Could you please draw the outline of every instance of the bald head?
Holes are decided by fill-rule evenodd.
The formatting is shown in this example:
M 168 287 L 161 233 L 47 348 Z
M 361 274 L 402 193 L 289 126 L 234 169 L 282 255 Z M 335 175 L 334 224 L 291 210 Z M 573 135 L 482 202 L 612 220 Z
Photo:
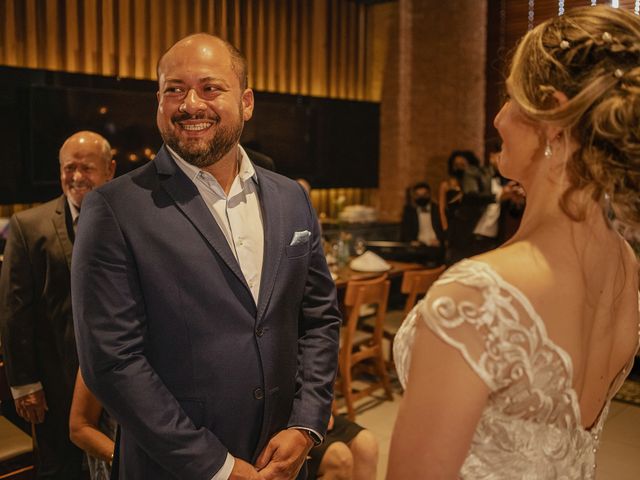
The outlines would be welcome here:
M 105 163 L 109 164 L 112 160 L 111 147 L 108 141 L 103 136 L 91 131 L 80 131 L 67 138 L 60 149 L 59 158 L 62 159 L 63 154 L 67 151 L 71 150 L 75 151 L 79 149 L 86 148 L 92 149 L 99 152 Z
M 95 132 L 87 131 L 82 131 L 74 134 L 65 141 L 60 150 L 59 155 L 61 178 L 61 185 L 64 193 L 76 207 L 80 207 L 84 196 L 91 190 L 101 185 L 112 178 L 115 172 L 115 162 L 112 158 L 110 144 L 105 138 Z
M 157 66 L 157 74 L 159 82 L 162 75 L 165 71 L 165 64 L 167 60 L 171 62 L 176 59 L 183 58 L 187 55 L 199 54 L 212 59 L 215 55 L 219 55 L 221 51 L 225 51 L 228 56 L 231 67 L 238 79 L 241 90 L 245 90 L 248 86 L 248 72 L 247 61 L 239 50 L 230 43 L 219 37 L 204 33 L 196 33 L 183 38 L 177 42 L 164 52 L 158 61 Z

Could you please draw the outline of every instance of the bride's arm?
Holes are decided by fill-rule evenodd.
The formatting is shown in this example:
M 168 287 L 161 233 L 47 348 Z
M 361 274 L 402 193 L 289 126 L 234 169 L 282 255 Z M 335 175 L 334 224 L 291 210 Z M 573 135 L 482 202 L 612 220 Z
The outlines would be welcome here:
M 428 479 L 456 479 L 466 456 L 479 419 L 488 400 L 490 389 L 464 359 L 458 351 L 435 335 L 424 323 L 418 318 L 415 342 L 413 346 L 409 380 L 400 408 L 392 437 L 387 480 Z

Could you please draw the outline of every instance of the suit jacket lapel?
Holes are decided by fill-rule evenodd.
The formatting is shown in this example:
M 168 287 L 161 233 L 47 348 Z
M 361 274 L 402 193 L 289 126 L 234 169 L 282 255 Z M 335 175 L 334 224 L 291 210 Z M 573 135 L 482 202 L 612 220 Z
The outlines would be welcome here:
M 66 197 L 64 196 L 59 197 L 52 220 L 55 230 L 64 254 L 66 258 L 69 269 L 71 268 L 71 262 L 73 245 L 69 235 L 66 222 L 66 210 L 68 207 Z
M 260 202 L 262 213 L 264 232 L 264 251 L 260 290 L 258 300 L 257 322 L 259 322 L 264 314 L 268 305 L 275 284 L 276 276 L 284 248 L 283 241 L 284 235 L 282 231 L 283 227 L 281 201 L 276 186 L 267 176 L 259 175 L 259 186 Z
M 158 172 L 161 177 L 160 181 L 163 188 L 172 198 L 178 208 L 191 222 L 218 254 L 243 285 L 250 291 L 239 265 L 229 246 L 223 233 L 202 199 L 196 187 L 175 163 L 166 149 L 162 147 L 155 159 Z

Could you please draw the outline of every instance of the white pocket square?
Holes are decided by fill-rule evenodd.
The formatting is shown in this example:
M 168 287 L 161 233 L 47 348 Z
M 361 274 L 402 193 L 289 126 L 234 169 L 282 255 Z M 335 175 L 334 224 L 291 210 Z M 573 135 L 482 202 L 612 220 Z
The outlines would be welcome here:
M 295 231 L 292 239 L 290 243 L 290 247 L 291 246 L 307 243 L 308 242 L 311 235 L 311 232 L 307 230 L 303 230 L 305 231 Z

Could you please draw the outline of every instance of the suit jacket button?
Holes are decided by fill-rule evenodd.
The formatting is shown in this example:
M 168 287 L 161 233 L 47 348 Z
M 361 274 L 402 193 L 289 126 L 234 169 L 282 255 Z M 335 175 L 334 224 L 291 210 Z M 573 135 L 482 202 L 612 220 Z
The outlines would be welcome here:
M 262 327 L 258 327 L 255 332 L 255 333 L 257 337 L 262 337 L 264 333 L 264 331 Z
M 264 393 L 262 389 L 263 388 L 257 388 L 255 389 L 253 393 L 255 399 L 260 400 L 264 398 Z

